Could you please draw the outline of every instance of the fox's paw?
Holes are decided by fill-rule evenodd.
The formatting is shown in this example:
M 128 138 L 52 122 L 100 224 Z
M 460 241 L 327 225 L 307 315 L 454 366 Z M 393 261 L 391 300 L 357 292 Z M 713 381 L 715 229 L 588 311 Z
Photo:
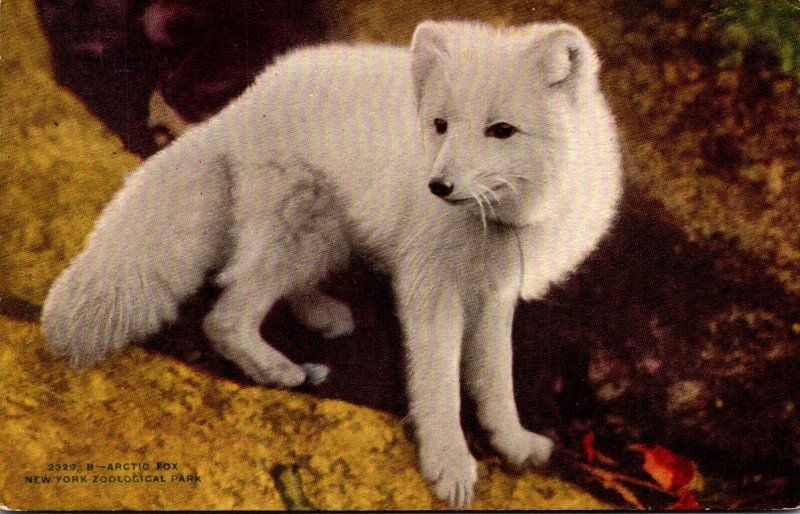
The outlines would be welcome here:
M 534 433 L 520 427 L 515 430 L 498 431 L 491 438 L 491 442 L 496 451 L 509 463 L 517 467 L 540 466 L 548 462 L 554 447 L 554 443 L 550 438 Z
M 355 326 L 350 308 L 344 303 L 334 298 L 321 293 L 312 293 L 292 297 L 290 302 L 294 313 L 300 321 L 310 329 L 320 333 L 325 338 L 330 339 L 350 334 L 354 331 Z
M 245 373 L 257 383 L 273 387 L 292 388 L 302 385 L 307 381 L 307 373 L 301 366 L 288 362 L 276 362 L 270 363 L 258 362 L 254 359 L 243 358 L 235 361 Z
M 299 366 L 305 371 L 307 376 L 305 384 L 315 387 L 320 386 L 327 378 L 330 373 L 330 369 L 327 365 L 316 363 L 304 363 Z
M 438 499 L 448 502 L 453 508 L 462 509 L 468 506 L 472 501 L 478 476 L 477 469 L 477 463 L 467 449 L 465 444 L 456 444 L 449 442 L 437 448 L 426 447 L 425 445 L 420 445 L 420 465 L 421 473 L 431 485 L 434 494 Z

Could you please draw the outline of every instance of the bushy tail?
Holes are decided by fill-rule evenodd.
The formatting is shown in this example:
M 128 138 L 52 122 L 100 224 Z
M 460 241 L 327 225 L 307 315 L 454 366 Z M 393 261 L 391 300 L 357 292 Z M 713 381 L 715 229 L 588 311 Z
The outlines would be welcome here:
M 107 206 L 97 222 L 86 249 L 76 257 L 51 287 L 43 308 L 42 327 L 47 342 L 54 351 L 67 357 L 77 366 L 94 362 L 134 341 L 143 339 L 157 332 L 165 322 L 175 321 L 179 304 L 200 287 L 208 271 L 221 263 L 228 231 L 230 202 L 230 182 L 222 150 L 217 149 L 209 125 L 202 125 L 189 131 L 171 145 L 146 161 L 127 178 L 124 186 Z

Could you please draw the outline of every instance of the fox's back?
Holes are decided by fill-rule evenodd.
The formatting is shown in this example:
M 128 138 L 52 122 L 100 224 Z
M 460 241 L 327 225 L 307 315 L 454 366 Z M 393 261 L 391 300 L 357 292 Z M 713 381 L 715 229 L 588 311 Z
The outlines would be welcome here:
M 427 203 L 435 200 L 427 191 L 427 172 L 422 164 L 422 149 L 411 82 L 410 59 L 407 49 L 383 45 L 328 45 L 298 50 L 286 55 L 264 71 L 249 90 L 221 116 L 218 126 L 235 160 L 263 159 L 274 162 L 301 163 L 324 174 L 325 179 L 348 204 L 349 210 L 366 232 L 390 229 L 391 221 L 402 215 L 412 197 L 422 197 Z
M 409 57 L 406 49 L 380 45 L 329 45 L 295 51 L 278 60 L 275 65 L 267 68 L 240 102 L 248 122 L 239 125 L 248 132 L 241 140 L 257 143 L 261 153 L 269 148 L 275 160 L 284 157 L 297 158 L 323 168 L 335 175 L 346 171 L 348 176 L 360 175 L 359 182 L 397 162 L 392 156 L 401 154 L 407 162 L 410 148 L 420 145 L 411 140 L 416 124 L 411 86 Z

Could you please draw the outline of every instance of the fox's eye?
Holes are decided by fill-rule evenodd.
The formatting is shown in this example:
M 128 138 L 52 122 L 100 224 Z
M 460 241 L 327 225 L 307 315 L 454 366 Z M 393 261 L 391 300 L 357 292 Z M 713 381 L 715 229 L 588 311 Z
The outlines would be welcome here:
M 439 118 L 435 118 L 434 120 L 434 124 L 436 131 L 438 134 L 442 134 L 446 133 L 448 126 L 448 124 L 446 120 Z
M 485 134 L 487 137 L 491 137 L 499 139 L 506 139 L 518 132 L 517 128 L 509 124 L 504 122 L 500 122 L 490 126 L 486 129 Z

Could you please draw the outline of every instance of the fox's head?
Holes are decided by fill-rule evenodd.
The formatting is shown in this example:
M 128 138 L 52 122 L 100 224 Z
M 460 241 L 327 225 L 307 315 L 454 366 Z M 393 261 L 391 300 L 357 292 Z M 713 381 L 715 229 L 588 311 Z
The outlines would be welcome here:
M 606 109 L 598 88 L 598 59 L 586 37 L 575 27 L 565 24 L 535 24 L 514 28 L 497 29 L 478 24 L 459 22 L 424 22 L 417 27 L 411 44 L 413 82 L 426 154 L 431 171 L 428 186 L 432 194 L 453 205 L 469 209 L 484 220 L 519 226 L 529 225 L 551 214 L 569 186 L 570 175 L 581 173 L 576 162 L 591 159 L 592 145 L 585 149 L 587 137 L 614 137 L 605 129 L 591 130 L 592 116 L 585 113 Z

